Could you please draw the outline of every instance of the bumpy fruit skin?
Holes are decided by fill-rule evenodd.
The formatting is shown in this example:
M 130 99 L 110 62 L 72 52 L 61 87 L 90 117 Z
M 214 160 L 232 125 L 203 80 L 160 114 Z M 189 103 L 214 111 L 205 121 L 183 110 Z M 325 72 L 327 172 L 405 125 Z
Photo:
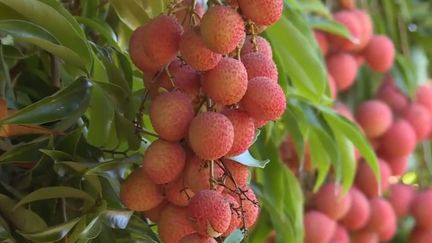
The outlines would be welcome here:
M 221 60 L 216 67 L 209 71 L 204 74 L 202 81 L 202 86 L 204 93 L 214 101 L 222 105 L 231 105 L 239 102 L 246 92 L 248 80 L 248 75 L 245 67 L 242 62 L 232 58 L 226 57 Z
M 192 149 L 199 158 L 207 160 L 212 160 L 220 158 L 226 155 L 230 150 L 233 144 L 234 138 L 234 129 L 232 123 L 227 117 L 220 113 L 212 112 L 205 112 L 197 115 L 191 122 L 189 130 L 189 143 Z
M 210 184 L 209 180 L 210 176 L 210 164 L 202 160 L 195 156 L 190 156 L 187 160 L 186 166 L 184 174 L 185 185 L 189 188 L 195 193 L 206 189 L 210 189 Z M 214 175 L 215 179 L 221 179 L 224 173 L 222 169 L 215 165 L 214 170 Z
M 228 236 L 235 230 L 240 226 L 242 220 L 241 216 L 237 211 L 236 213 L 235 209 L 238 209 L 240 205 L 239 204 L 238 202 L 232 195 L 224 193 L 223 195 L 225 199 L 229 204 L 231 209 L 231 219 L 230 224 L 228 228 L 223 234 L 223 236 Z
M 333 78 L 339 91 L 343 91 L 349 89 L 353 85 L 358 71 L 358 67 L 357 62 L 353 56 L 347 53 L 341 53 L 336 53 L 328 57 L 326 62 L 328 71 Z
M 360 43 L 356 46 L 355 51 L 360 52 L 366 47 L 373 35 L 373 23 L 371 19 L 369 14 L 366 11 L 358 9 L 355 9 L 351 11 L 355 16 L 358 20 L 361 28 Z
M 120 192 L 120 197 L 123 204 L 129 209 L 136 211 L 145 211 L 154 208 L 163 201 L 163 196 L 159 187 L 151 181 L 141 169 L 138 169 L 131 173 L 127 178 L 121 185 Z
M 156 184 L 164 184 L 175 180 L 181 173 L 185 165 L 186 158 L 186 154 L 184 150 L 180 144 L 173 142 L 168 142 L 160 139 L 153 142 L 146 151 L 144 155 L 143 162 L 143 170 L 152 181 Z
M 361 38 L 362 30 L 361 24 L 358 18 L 351 11 L 343 10 L 334 14 L 334 19 L 341 24 L 345 26 L 351 35 L 352 41 L 343 37 L 338 36 L 330 34 L 329 37 L 329 41 L 335 49 L 340 49 L 346 51 L 351 51 L 356 49 L 360 43 Z
M 361 104 L 358 108 L 356 114 L 356 120 L 363 130 L 365 134 L 368 138 L 376 138 L 380 136 L 386 132 L 390 127 L 392 123 L 393 119 L 392 112 L 388 105 L 381 101 L 377 100 L 370 100 Z
M 388 164 L 391 169 L 392 173 L 393 176 L 397 176 L 401 175 L 405 173 L 407 169 L 409 160 L 408 161 L 409 157 L 407 156 L 408 157 L 404 157 L 388 160 L 387 159 Z
M 416 143 L 416 135 L 414 130 L 410 124 L 406 120 L 400 119 L 394 123 L 381 138 L 381 145 L 378 151 L 385 157 L 383 158 L 392 159 L 397 158 L 404 157 L 408 155 L 415 149 Z
M 266 77 L 277 82 L 278 78 L 278 73 L 277 68 L 275 64 L 272 59 L 268 58 L 263 54 L 258 52 L 254 52 L 246 55 L 242 57 L 242 61 L 247 71 L 248 77 L 249 80 L 253 79 L 257 77 Z
M 179 43 L 180 37 L 183 32 L 183 28 L 174 16 L 161 15 L 151 20 L 147 25 L 145 38 L 143 38 L 143 43 L 141 44 L 145 46 L 144 51 L 151 61 L 161 66 L 167 64 L 174 59 L 179 49 Z
M 377 98 L 383 101 L 391 107 L 393 111 L 398 112 L 400 112 L 404 110 L 408 105 L 408 100 L 406 96 L 404 95 L 396 85 L 394 80 L 392 76 L 388 75 L 387 74 L 377 94 Z
M 380 241 L 386 241 L 391 239 L 397 227 L 396 216 L 392 207 L 389 202 L 381 198 L 374 198 L 370 200 L 371 214 L 368 222 L 366 226 L 365 225 L 365 230 L 377 233 Z
M 268 78 L 264 77 L 259 77 L 249 80 L 248 87 L 246 93 L 241 102 L 242 107 L 246 110 L 249 115 L 256 119 L 261 120 L 275 120 L 281 117 L 284 112 L 286 108 L 286 100 L 285 95 L 281 87 L 274 81 Z
M 429 113 L 430 111 L 432 114 L 432 86 L 429 84 L 425 84 L 420 86 L 419 86 L 416 91 L 416 102 L 420 104 L 429 109 Z
M 229 7 L 223 6 L 214 6 L 209 9 L 204 15 L 201 21 L 201 35 L 203 40 L 208 48 L 213 51 L 217 53 L 223 54 L 227 54 L 233 51 L 238 45 L 241 41 L 244 35 L 245 28 L 244 27 L 244 22 L 242 18 L 236 11 Z
M 320 212 L 316 211 L 310 211 L 305 214 L 304 219 L 304 224 L 305 234 L 304 243 L 328 243 L 332 237 L 336 229 L 336 225 L 335 221 L 334 221 L 324 214 Z
M 409 236 L 409 243 L 428 243 L 432 242 L 432 231 L 428 230 L 426 230 L 416 227 L 411 232 Z
M 179 43 L 180 51 L 181 55 L 186 62 L 191 66 L 198 71 L 205 71 L 213 69 L 219 62 L 222 58 L 221 54 L 216 53 L 208 49 L 201 37 L 199 28 L 197 27 L 185 32 L 182 36 Z
M 352 201 L 351 206 L 345 216 L 341 219 L 340 223 L 345 227 L 350 230 L 358 230 L 365 226 L 369 218 L 370 214 L 370 207 L 369 202 L 366 197 L 361 191 L 354 187 L 352 187 L 350 191 Z
M 411 214 L 415 219 L 417 227 L 429 230 L 432 229 L 432 212 L 430 209 L 430 205 L 432 205 L 432 189 L 429 189 L 418 193 L 417 194 L 414 198 L 411 204 Z
M 189 125 L 194 115 L 194 110 L 190 97 L 179 91 L 175 91 L 158 96 L 154 99 L 150 106 L 150 119 L 155 130 L 160 136 L 162 138 L 168 141 L 178 141 L 185 137 L 187 133 Z
M 345 216 L 349 209 L 351 205 L 351 195 L 348 193 L 342 196 L 342 188 L 338 185 L 334 183 L 330 183 L 323 186 L 317 193 L 314 198 L 314 204 L 316 209 L 322 212 L 332 219 L 338 220 Z
M 185 182 L 183 178 L 181 178 L 177 180 L 166 185 L 164 189 L 165 196 L 167 201 L 177 206 L 184 207 L 188 205 L 189 203 L 189 199 L 194 196 L 194 192 L 185 185 Z
M 258 202 L 256 196 L 254 192 L 251 188 L 251 187 L 247 185 L 239 188 L 245 193 L 239 195 L 231 192 L 226 192 L 231 195 L 236 199 L 239 204 L 243 206 L 244 214 L 244 226 L 243 224 L 243 220 L 240 224 L 240 227 L 244 227 L 248 229 L 254 225 L 259 215 L 259 207 L 257 204 Z
M 230 150 L 227 154 L 227 156 L 233 156 L 238 155 L 246 151 L 251 145 L 255 137 L 255 127 L 253 119 L 245 112 L 240 110 L 226 110 L 223 114 L 230 120 L 233 125 L 234 131 L 234 141 L 232 146 Z
M 283 0 L 238 0 L 238 3 L 242 12 L 246 17 L 254 22 L 259 25 L 271 25 L 277 21 L 278 21 L 282 14 L 283 6 Z
M 145 217 L 149 219 L 153 222 L 157 223 L 159 220 L 161 213 L 163 210 L 168 204 L 168 202 L 164 200 L 160 203 L 156 207 L 149 210 L 144 211 L 143 213 Z
M 147 26 L 141 26 L 135 30 L 132 34 L 129 43 L 129 48 L 130 56 L 132 61 L 141 71 L 150 73 L 150 74 L 154 73 L 160 69 L 161 69 L 163 65 L 160 65 L 151 61 L 145 52 L 145 48 L 146 48 L 143 44 L 143 39 L 146 38 L 147 33 L 146 32 Z
M 432 127 L 432 115 L 427 108 L 422 105 L 415 103 L 413 103 L 407 107 L 403 112 L 402 115 L 405 120 L 408 121 L 414 130 L 416 134 L 418 142 L 419 141 L 421 141 L 427 138 L 431 131 Z
M 357 232 L 351 235 L 351 243 L 379 243 L 378 233 L 372 232 L 363 231 L 361 232 Z
M 203 190 L 195 194 L 195 195 L 190 201 L 188 208 L 188 214 L 191 221 L 195 229 L 200 235 L 213 237 L 217 237 L 223 234 L 228 228 L 230 224 L 231 220 L 231 210 L 230 205 L 225 199 L 223 195 L 219 192 L 212 190 Z
M 345 228 L 339 225 L 338 224 L 330 242 L 339 243 L 350 243 L 350 239 L 347 231 Z
M 317 43 L 320 49 L 322 55 L 325 56 L 326 56 L 329 50 L 329 45 L 328 40 L 326 36 L 323 32 L 319 31 L 314 31 L 314 34 L 315 40 Z
M 246 185 L 248 181 L 250 174 L 249 168 L 246 166 L 235 161 L 228 159 L 223 159 L 223 163 L 225 167 L 225 169 L 229 171 L 235 181 L 235 184 L 234 183 L 231 178 L 227 177 L 225 180 L 225 186 L 229 188 L 234 190 L 236 189 L 235 185 L 242 187 Z
M 397 217 L 400 218 L 406 216 L 409 212 L 411 203 L 414 198 L 415 194 L 415 190 L 414 187 L 408 185 L 398 184 L 394 184 L 390 186 L 389 191 L 389 195 L 388 200 L 392 206 L 394 210 Z
M 368 197 L 376 197 L 380 195 L 378 183 L 371 169 L 363 160 L 358 166 L 355 182 L 356 186 Z M 381 192 L 386 191 L 389 186 L 388 180 L 391 175 L 391 171 L 389 167 L 385 161 L 381 159 L 378 160 L 379 164 L 381 180 L 380 182 Z
M 183 64 L 180 60 L 176 59 L 168 65 L 168 69 L 173 78 L 173 80 L 175 87 L 173 87 L 172 83 L 166 73 L 163 73 L 161 77 L 157 82 L 159 83 L 159 87 L 161 87 L 171 92 L 175 88 L 182 92 L 186 94 L 190 97 L 192 101 L 195 100 L 199 93 L 201 87 L 200 80 L 200 74 L 189 65 Z
M 189 235 L 182 238 L 179 243 L 217 243 L 217 242 L 214 238 L 202 236 L 200 234 L 196 233 Z
M 395 49 L 392 40 L 385 36 L 381 36 L 373 36 L 366 47 L 364 51 L 364 55 L 367 63 L 373 71 L 384 73 L 388 71 L 392 67 L 395 57 Z
M 243 46 L 241 50 L 241 55 L 242 57 L 250 53 L 252 53 L 256 52 L 260 53 L 265 57 L 272 59 L 272 51 L 270 43 L 264 38 L 260 36 L 256 36 L 256 41 L 257 49 L 255 52 L 251 36 L 247 36 Z
M 192 224 L 189 219 L 187 212 L 187 208 L 175 206 L 171 204 L 166 206 L 162 212 L 158 224 L 158 230 L 160 238 L 163 242 L 178 242 L 184 237 L 188 235 L 192 234 L 196 232 Z

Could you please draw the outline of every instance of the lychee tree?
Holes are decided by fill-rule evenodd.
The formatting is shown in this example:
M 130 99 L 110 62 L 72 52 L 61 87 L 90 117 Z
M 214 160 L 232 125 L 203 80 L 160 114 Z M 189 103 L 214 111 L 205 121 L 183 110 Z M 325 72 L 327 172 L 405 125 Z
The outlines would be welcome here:
M 312 242 L 374 242 L 391 240 L 398 242 L 430 242 L 432 234 L 430 230 L 431 172 L 432 87 L 428 82 L 428 57 L 432 55 L 429 13 L 432 7 L 427 1 L 222 0 L 85 0 L 0 0 L 0 240 L 6 242 Z

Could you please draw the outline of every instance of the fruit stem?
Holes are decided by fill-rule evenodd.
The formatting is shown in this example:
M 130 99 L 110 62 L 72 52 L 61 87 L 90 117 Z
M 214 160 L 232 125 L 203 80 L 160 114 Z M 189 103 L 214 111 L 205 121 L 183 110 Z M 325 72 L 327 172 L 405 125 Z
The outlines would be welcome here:
M 216 186 L 214 176 L 214 160 L 210 160 L 210 181 L 211 189 L 214 190 L 215 190 Z
M 164 68 L 164 70 L 168 77 L 172 86 L 174 89 L 176 88 L 173 75 L 171 73 L 169 70 L 168 66 L 167 64 Z

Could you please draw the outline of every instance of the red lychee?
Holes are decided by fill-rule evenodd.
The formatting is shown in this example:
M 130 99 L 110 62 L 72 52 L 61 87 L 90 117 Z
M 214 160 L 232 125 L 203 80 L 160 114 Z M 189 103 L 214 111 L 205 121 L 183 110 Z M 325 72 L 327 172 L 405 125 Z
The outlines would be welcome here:
M 356 4 L 355 0 L 339 0 L 339 4 L 340 4 L 342 8 L 351 10 L 356 8 Z
M 226 171 L 227 169 L 233 178 L 227 177 L 225 180 L 225 186 L 229 188 L 230 189 L 234 190 L 236 189 L 235 185 L 242 187 L 246 185 L 248 181 L 250 173 L 249 168 L 245 165 L 239 163 L 239 162 L 228 159 L 223 159 L 223 163 L 225 167 Z
M 391 204 L 394 210 L 397 217 L 400 218 L 405 216 L 409 213 L 410 209 L 411 203 L 415 195 L 415 188 L 409 185 L 398 184 L 394 184 L 390 186 L 389 191 L 389 195 L 388 200 Z
M 248 229 L 254 225 L 258 217 L 259 213 L 259 209 L 258 202 L 256 196 L 254 192 L 250 186 L 247 185 L 239 188 L 241 192 L 240 194 L 234 193 L 230 191 L 225 191 L 229 194 L 232 195 L 243 208 L 244 224 L 243 226 L 243 220 L 241 221 L 240 226 L 241 227 L 245 227 Z
M 422 105 L 427 108 L 432 114 L 432 86 L 429 84 L 423 84 L 418 87 L 416 91 L 416 96 L 415 98 L 417 103 L 421 104 Z
M 371 213 L 370 217 L 366 226 L 365 225 L 365 230 L 377 233 L 380 241 L 385 241 L 389 240 L 393 237 L 395 230 L 397 226 L 396 216 L 394 211 L 390 203 L 385 200 L 381 198 L 374 198 L 370 200 Z
M 407 98 L 400 90 L 396 85 L 394 79 L 389 75 L 387 75 L 384 80 L 383 83 L 378 91 L 377 96 L 377 98 L 383 101 L 391 107 L 393 111 L 398 112 L 400 112 L 408 106 L 408 100 Z
M 418 142 L 419 141 L 421 141 L 427 138 L 431 131 L 432 127 L 432 115 L 428 109 L 422 105 L 421 105 L 417 103 L 413 103 L 407 107 L 402 113 L 402 117 L 408 122 L 410 123 L 416 134 Z
M 348 229 L 351 230 L 358 230 L 365 226 L 369 218 L 370 214 L 370 207 L 369 202 L 366 197 L 361 191 L 354 187 L 352 187 L 350 191 L 351 197 L 351 205 L 348 211 L 345 215 L 341 220 L 340 223 Z
M 242 12 L 245 16 L 247 18 L 251 20 L 255 23 L 259 25 L 271 25 L 277 21 L 278 21 L 282 14 L 283 8 L 283 0 L 238 0 L 238 3 Z
M 432 242 L 432 231 L 423 229 L 416 227 L 411 232 L 409 236 L 409 243 L 428 243 Z
M 165 200 L 160 203 L 156 207 L 149 210 L 144 211 L 143 213 L 145 217 L 149 219 L 153 222 L 157 223 L 159 220 L 161 213 L 165 207 L 166 206 L 169 204 L 167 201 L 165 201 Z
M 393 123 L 393 124 L 381 138 L 381 145 L 379 151 L 384 157 L 390 160 L 396 158 L 404 157 L 408 155 L 415 149 L 416 143 L 416 135 L 414 130 L 410 124 L 406 120 L 400 119 Z
M 355 232 L 355 233 L 351 235 L 351 243 L 379 243 L 379 241 L 378 234 L 374 232 L 362 231 L 360 232 Z
M 196 193 L 202 190 L 206 189 L 210 189 L 210 163 L 202 160 L 195 156 L 189 156 L 187 160 L 186 167 L 184 173 L 184 180 L 186 186 Z M 222 169 L 217 166 L 214 166 L 214 177 L 216 180 L 221 179 L 224 173 Z
M 363 193 L 369 197 L 374 197 L 379 196 L 379 187 L 381 187 L 381 193 L 387 190 L 389 186 L 388 180 L 391 175 L 391 171 L 389 167 L 385 161 L 380 158 L 378 161 L 379 163 L 381 181 L 380 181 L 379 185 L 371 169 L 367 163 L 363 161 L 359 163 L 355 180 L 356 185 Z
M 346 51 L 351 51 L 357 48 L 358 45 L 360 44 L 362 32 L 362 27 L 360 22 L 356 15 L 351 12 L 352 11 L 343 10 L 334 14 L 334 19 L 341 24 L 346 27 L 350 34 L 351 40 L 345 38 L 337 35 L 331 34 L 327 37 L 329 37 L 329 41 L 334 48 L 340 49 Z
M 335 221 L 334 221 L 324 214 L 320 212 L 316 211 L 310 211 L 305 214 L 304 219 L 304 228 L 305 232 L 304 243 L 329 243 L 336 229 L 336 225 Z
M 158 230 L 160 239 L 164 242 L 178 242 L 184 237 L 191 234 L 196 232 L 191 222 L 190 222 L 186 207 L 180 207 L 170 204 L 164 208 L 160 216 L 158 224 Z
M 179 91 L 174 91 L 159 96 L 154 99 L 150 106 L 150 111 L 149 113 L 152 124 L 155 130 L 160 136 L 162 138 L 169 141 L 178 141 L 185 137 L 188 131 L 189 126 L 194 115 L 194 111 L 191 100 L 187 95 Z
M 345 216 L 349 209 L 351 205 L 351 195 L 348 193 L 343 196 L 342 188 L 337 184 L 333 183 L 329 183 L 320 188 L 320 189 L 316 194 L 313 200 L 316 209 L 324 213 L 332 219 L 336 220 L 340 219 Z
M 328 40 L 326 36 L 323 32 L 319 31 L 314 31 L 314 34 L 315 40 L 317 43 L 320 49 L 322 55 L 325 56 L 326 56 L 329 50 L 329 45 Z
M 240 206 L 238 202 L 232 195 L 225 193 L 222 195 L 224 196 L 226 201 L 229 203 L 231 210 L 231 220 L 230 225 L 227 230 L 223 233 L 223 236 L 228 236 L 235 230 L 240 226 L 242 219 L 240 214 L 241 213 L 236 211 Z
M 395 48 L 393 42 L 387 36 L 377 35 L 378 36 L 373 36 L 366 47 L 364 51 L 364 55 L 367 63 L 373 71 L 384 73 L 388 71 L 392 67 L 395 57 Z
M 355 51 L 361 52 L 367 45 L 371 39 L 373 35 L 373 23 L 371 19 L 369 14 L 365 11 L 360 9 L 354 9 L 350 12 L 352 12 L 358 20 L 360 24 L 361 31 L 360 40 L 359 44 L 356 46 Z
M 258 52 L 252 52 L 242 57 L 242 61 L 247 71 L 248 77 L 249 80 L 253 79 L 257 77 L 266 77 L 277 82 L 278 80 L 278 73 L 277 68 L 275 64 L 272 59 L 268 58 L 263 54 Z
M 253 39 L 251 36 L 247 36 L 244 44 L 241 50 L 241 56 L 244 56 L 250 53 L 256 52 L 260 53 L 265 57 L 272 59 L 272 50 L 269 42 L 264 38 L 260 36 L 256 36 L 255 40 L 257 49 L 255 52 L 254 48 Z
M 337 53 L 330 55 L 327 59 L 327 68 L 329 73 L 333 78 L 339 91 L 343 91 L 349 89 L 354 83 L 357 74 L 358 68 L 357 62 L 353 56 L 347 53 Z
M 189 203 L 189 199 L 194 196 L 194 192 L 185 185 L 186 184 L 183 178 L 181 178 L 177 180 L 166 185 L 164 192 L 167 200 L 168 201 L 173 204 L 177 206 L 183 207 L 188 205 Z
M 191 234 L 182 238 L 179 243 L 217 243 L 217 242 L 214 238 L 202 236 L 200 234 L 196 233 L 192 234 Z
M 339 225 L 337 225 L 336 229 L 330 241 L 330 243 L 350 243 L 350 239 L 347 230 L 343 227 Z
M 397 176 L 401 175 L 405 173 L 407 169 L 409 160 L 409 159 L 408 155 L 407 157 L 395 158 L 396 159 L 387 160 L 387 162 L 392 171 L 392 175 Z
M 430 209 L 430 205 L 432 205 L 432 188 L 421 192 L 418 192 L 416 196 L 414 198 L 411 204 L 411 214 L 415 219 L 417 227 L 429 230 L 432 229 L 432 212 Z
M 226 115 L 233 125 L 234 131 L 234 141 L 232 146 L 230 150 L 227 154 L 227 156 L 233 156 L 238 155 L 244 152 L 251 146 L 253 141 L 255 137 L 255 127 L 253 119 L 245 112 L 240 110 L 227 110 L 223 112 Z
M 377 100 L 368 100 L 370 101 L 363 102 L 357 109 L 355 118 L 358 123 L 362 128 L 366 136 L 370 138 L 376 138 L 384 134 L 390 127 L 393 121 L 393 117 L 392 112 L 388 105 L 381 101 Z
M 145 48 L 146 48 L 143 44 L 143 39 L 146 38 L 147 33 L 146 32 L 147 26 L 141 26 L 135 30 L 132 34 L 130 38 L 129 45 L 129 51 L 132 62 L 142 71 L 152 74 L 161 69 L 163 65 L 158 64 L 151 61 L 145 52 Z

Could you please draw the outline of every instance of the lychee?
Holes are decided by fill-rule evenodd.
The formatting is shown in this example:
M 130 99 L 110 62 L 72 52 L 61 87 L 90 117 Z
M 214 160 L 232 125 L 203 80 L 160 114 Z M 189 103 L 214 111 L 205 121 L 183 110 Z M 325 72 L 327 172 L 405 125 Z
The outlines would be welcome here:
M 397 217 L 400 218 L 405 216 L 409 213 L 410 209 L 411 203 L 415 195 L 415 191 L 414 187 L 408 185 L 400 184 L 394 184 L 390 186 L 389 191 L 388 201 L 389 201 L 393 208 Z
M 216 53 L 207 48 L 205 44 L 200 35 L 200 31 L 198 27 L 188 30 L 183 34 L 180 40 L 180 52 L 183 59 L 191 66 L 198 71 L 205 71 L 213 69 L 219 62 L 222 58 L 221 54 Z
M 186 158 L 186 154 L 184 150 L 180 144 L 173 142 L 168 142 L 160 139 L 155 141 L 149 146 L 144 155 L 143 162 L 143 170 L 152 181 L 157 184 L 162 184 L 170 182 L 176 179 L 181 173 L 185 165 Z
M 154 99 L 150 106 L 150 111 L 149 113 L 152 124 L 155 130 L 160 136 L 162 138 L 169 141 L 178 141 L 185 137 L 187 133 L 189 125 L 194 115 L 194 110 L 190 98 L 185 94 L 179 91 L 173 91 L 159 96 Z
M 224 196 L 226 201 L 229 203 L 231 210 L 231 220 L 230 224 L 228 228 L 223 234 L 223 236 L 228 236 L 235 230 L 240 226 L 242 219 L 240 210 L 238 210 L 240 206 L 238 202 L 232 195 L 225 193 L 222 195 Z
M 384 73 L 388 71 L 392 67 L 395 57 L 395 48 L 393 42 L 386 36 L 380 35 L 376 35 L 378 36 L 373 36 L 366 47 L 364 51 L 364 55 L 367 63 L 373 71 Z
M 410 211 L 411 211 L 411 215 L 415 218 L 416 224 L 419 228 L 427 229 L 428 230 L 432 229 L 432 212 L 430 209 L 430 205 L 432 205 L 432 189 L 427 190 L 420 192 L 419 191 L 412 201 Z
M 203 190 L 196 193 L 194 197 L 190 201 L 188 208 L 188 214 L 191 221 L 195 229 L 200 235 L 213 237 L 217 237 L 223 234 L 228 228 L 230 224 L 231 220 L 231 210 L 230 205 L 225 199 L 223 195 L 219 192 L 212 190 Z
M 428 109 L 422 105 L 421 105 L 417 103 L 413 103 L 407 107 L 402 113 L 402 117 L 411 125 L 414 130 L 416 134 L 418 142 L 419 141 L 421 141 L 427 138 L 431 131 L 432 127 L 432 115 Z
M 235 193 L 231 191 L 225 191 L 229 194 L 233 196 L 242 207 L 243 209 L 244 222 L 243 223 L 243 219 L 240 224 L 240 227 L 244 227 L 248 229 L 254 225 L 258 217 L 259 213 L 259 209 L 258 202 L 256 196 L 254 192 L 250 186 L 246 185 L 247 186 L 240 187 L 238 188 L 236 193 Z
M 163 197 L 160 188 L 149 179 L 142 169 L 137 169 L 129 175 L 125 181 L 121 184 L 120 193 L 120 197 L 123 204 L 129 209 L 136 211 L 144 211 L 152 209 L 159 205 L 163 201 Z
M 246 185 L 248 181 L 249 177 L 250 174 L 249 169 L 246 165 L 240 164 L 239 162 L 228 159 L 223 159 L 223 164 L 226 170 L 228 170 L 231 175 L 232 176 L 227 176 L 225 179 L 225 186 L 229 188 L 230 189 L 234 190 L 236 189 L 235 185 L 242 187 Z
M 189 156 L 187 160 L 186 167 L 184 173 L 184 181 L 186 186 L 196 193 L 202 190 L 206 189 L 210 189 L 211 185 L 210 184 L 210 163 L 202 160 L 195 156 Z M 214 179 L 218 180 L 223 177 L 224 171 L 220 168 L 218 166 L 214 166 Z
M 189 143 L 192 149 L 199 158 L 207 160 L 214 160 L 225 156 L 230 150 L 233 144 L 234 138 L 234 129 L 232 123 L 227 117 L 220 113 L 214 112 L 205 112 L 197 115 L 191 122 L 189 130 Z
M 165 207 L 169 204 L 168 202 L 164 200 L 160 203 L 156 207 L 149 210 L 144 211 L 143 213 L 145 217 L 149 219 L 153 222 L 157 223 L 159 220 L 161 213 Z
M 352 234 L 351 235 L 351 243 L 379 243 L 379 241 L 378 234 L 374 232 L 362 231 L 360 232 L 356 232 Z
M 416 96 L 415 98 L 417 103 L 418 103 L 424 106 L 425 107 L 432 113 L 432 86 L 429 84 L 425 84 L 418 86 L 416 92 Z
M 352 187 L 350 191 L 351 199 L 351 205 L 348 211 L 345 215 L 341 220 L 340 223 L 348 229 L 351 230 L 358 230 L 365 226 L 369 218 L 370 214 L 370 207 L 369 202 L 366 197 L 361 191 L 354 187 Z
M 143 39 L 146 38 L 147 33 L 146 32 L 147 26 L 145 25 L 136 29 L 132 34 L 130 38 L 129 45 L 129 51 L 132 62 L 138 67 L 141 71 L 146 72 L 153 74 L 163 67 L 163 65 L 158 64 L 151 61 L 145 52 L 145 48 L 146 48 L 143 44 Z
M 408 106 L 408 101 L 407 97 L 403 94 L 395 84 L 394 78 L 389 75 L 388 74 L 385 78 L 383 83 L 378 91 L 377 96 L 377 98 L 383 101 L 388 105 L 390 106 L 392 110 L 396 112 L 400 112 Z
M 335 221 L 331 219 L 323 213 L 316 211 L 310 211 L 305 214 L 304 219 L 304 228 L 305 232 L 304 239 L 304 243 L 329 243 L 336 229 L 336 225 Z
M 247 36 L 244 44 L 241 50 L 241 56 L 244 56 L 250 53 L 252 53 L 256 52 L 260 53 L 265 57 L 272 59 L 272 51 L 270 43 L 264 38 L 260 36 L 255 36 L 256 46 L 257 50 L 255 52 L 253 40 L 252 36 Z
M 222 105 L 231 105 L 239 102 L 246 92 L 248 80 L 248 75 L 245 67 L 241 62 L 237 60 L 232 58 L 226 57 L 221 60 L 216 67 L 203 74 L 202 87 L 205 94 L 214 101 Z
M 271 25 L 277 21 L 278 21 L 282 14 L 283 8 L 283 0 L 238 0 L 238 3 L 242 12 L 245 16 L 247 18 L 251 20 L 255 23 L 259 25 Z
M 242 61 L 247 71 L 248 77 L 249 80 L 253 79 L 257 77 L 266 77 L 276 82 L 278 81 L 278 73 L 277 68 L 275 64 L 272 59 L 268 58 L 263 54 L 258 52 L 252 52 L 242 57 Z
M 354 9 L 356 7 L 356 3 L 355 0 L 340 0 L 339 2 L 342 8 L 352 10 L 350 9 Z
M 337 86 L 335 81 L 333 77 L 329 74 L 328 77 L 328 84 L 330 92 L 330 96 L 332 99 L 336 99 L 337 95 Z
M 185 185 L 185 182 L 183 178 L 179 178 L 179 179 L 166 185 L 164 192 L 167 200 L 168 201 L 174 205 L 183 207 L 188 205 L 189 203 L 189 199 L 194 196 L 194 192 Z
M 393 123 L 393 124 L 381 138 L 381 145 L 379 151 L 384 157 L 390 160 L 396 158 L 404 157 L 408 155 L 415 149 L 416 143 L 416 135 L 414 130 L 410 124 L 406 120 L 400 119 Z
M 320 49 L 322 55 L 325 56 L 326 56 L 329 50 L 329 45 L 328 40 L 326 36 L 323 32 L 319 31 L 315 31 L 313 32 L 314 34 L 315 40 L 317 43 Z
M 174 59 L 179 49 L 179 43 L 180 37 L 183 32 L 183 28 L 174 16 L 161 15 L 151 20 L 146 25 L 146 34 L 141 45 L 145 46 L 144 50 L 149 59 L 160 66 L 167 64 Z
M 350 54 L 346 53 L 337 53 L 330 55 L 327 59 L 327 68 L 329 73 L 333 78 L 339 91 L 343 91 L 348 89 L 354 84 L 355 78 L 357 74 L 358 68 L 357 62 L 354 57 Z
M 233 156 L 238 155 L 244 152 L 251 146 L 253 141 L 255 137 L 255 127 L 253 119 L 245 112 L 240 110 L 227 110 L 222 113 L 231 121 L 234 129 L 234 141 L 232 146 L 230 150 L 227 154 L 227 156 Z
M 268 78 L 264 77 L 259 77 L 249 80 L 248 87 L 246 93 L 241 102 L 241 106 L 246 110 L 249 115 L 256 119 L 263 120 L 275 120 L 282 116 L 285 110 L 286 106 L 286 100 L 285 95 L 281 87 L 274 81 Z
M 351 205 L 351 195 L 348 193 L 343 195 L 342 189 L 340 185 L 333 183 L 328 183 L 320 188 L 320 189 L 316 194 L 313 200 L 316 209 L 324 213 L 332 219 L 336 220 L 340 219 L 345 216 L 349 209 Z
M 242 18 L 235 10 L 230 7 L 224 6 L 213 6 L 206 12 L 201 20 L 201 36 L 207 47 L 211 50 L 217 53 L 223 54 L 227 54 L 233 51 L 238 45 L 243 38 L 245 29 L 244 22 Z
M 333 109 L 339 114 L 349 120 L 349 121 L 354 122 L 354 117 L 349 108 L 349 107 L 342 103 L 336 103 L 336 104 Z
M 302 165 L 301 162 L 301 156 L 299 156 L 296 150 L 293 140 L 291 136 L 287 136 L 287 137 L 281 144 L 279 148 L 281 158 L 286 165 L 292 170 L 296 173 L 300 168 L 301 164 L 304 170 L 309 172 L 313 170 L 314 169 L 310 154 L 310 145 L 307 143 L 305 143 L 304 154 L 304 160 Z
M 397 158 L 389 160 L 387 160 L 387 162 L 392 171 L 392 175 L 397 176 L 404 174 L 406 171 L 408 166 L 409 158 L 408 156 L 405 157 Z
M 196 232 L 191 222 L 190 222 L 186 207 L 180 207 L 170 204 L 163 209 L 158 224 L 158 230 L 160 239 L 164 242 L 178 242 L 184 237 L 191 234 Z
M 363 161 L 359 163 L 355 180 L 355 184 L 363 193 L 369 197 L 375 197 L 380 195 L 379 187 L 382 192 L 386 191 L 389 186 L 388 180 L 391 175 L 391 171 L 389 167 L 385 161 L 379 158 L 378 163 L 379 161 L 380 175 L 381 179 L 379 185 L 371 169 L 367 163 Z
M 182 238 L 179 243 L 217 243 L 217 242 L 214 238 L 203 236 L 197 233 L 193 233 L 195 234 L 191 234 Z
M 358 18 L 350 11 L 346 10 L 342 10 L 334 14 L 334 19 L 341 24 L 346 27 L 346 28 L 350 33 L 350 39 L 333 34 L 329 34 L 328 38 L 333 47 L 346 51 L 351 51 L 357 48 L 361 41 L 362 29 L 361 24 Z
M 336 229 L 330 241 L 330 243 L 350 243 L 350 239 L 347 230 L 343 227 L 339 225 L 337 225 Z
M 366 226 L 365 225 L 365 230 L 377 233 L 380 241 L 386 241 L 391 239 L 394 234 L 397 225 L 395 212 L 389 202 L 381 198 L 374 198 L 370 200 L 371 215 Z
M 392 123 L 393 119 L 392 112 L 388 105 L 381 101 L 377 100 L 368 100 L 370 101 L 363 102 L 357 109 L 355 118 L 358 123 L 362 128 L 366 136 L 370 138 L 376 138 L 384 134 L 390 127 Z
M 190 29 L 193 24 L 189 14 L 189 10 L 193 2 L 192 0 L 183 0 L 179 6 L 179 10 L 175 11 L 174 15 L 179 23 L 182 23 L 184 30 Z M 204 7 L 200 2 L 196 2 L 196 3 L 194 10 L 194 14 L 198 15 L 196 16 L 202 18 L 203 15 L 205 11 Z
M 423 229 L 416 227 L 411 232 L 409 236 L 409 243 L 428 243 L 432 242 L 432 231 Z
M 359 51 L 361 51 L 366 47 L 373 35 L 373 23 L 371 19 L 369 14 L 365 11 L 360 9 L 354 9 L 350 12 L 352 12 L 358 20 L 360 24 L 361 32 L 359 44 L 356 46 L 355 51 L 361 52 Z

